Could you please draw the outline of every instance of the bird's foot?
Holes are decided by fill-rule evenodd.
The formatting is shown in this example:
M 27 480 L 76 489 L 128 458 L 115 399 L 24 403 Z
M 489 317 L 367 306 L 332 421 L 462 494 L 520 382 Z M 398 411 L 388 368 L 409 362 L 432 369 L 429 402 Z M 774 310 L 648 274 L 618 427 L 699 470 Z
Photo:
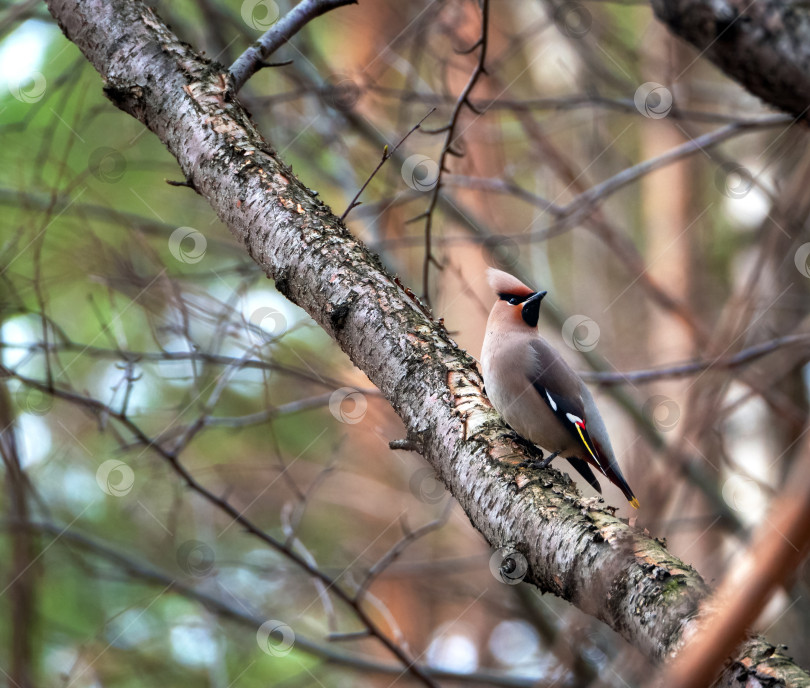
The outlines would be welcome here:
M 553 460 L 561 453 L 557 451 L 540 461 L 526 461 L 519 464 L 521 467 L 528 468 L 534 470 L 543 470 L 549 466 Z M 541 455 L 542 457 L 542 450 Z
M 526 461 L 520 463 L 519 467 L 528 469 L 533 471 L 538 470 L 542 470 L 548 467 L 551 463 L 561 452 L 557 451 L 542 460 Z M 516 482 L 517 488 L 517 492 L 521 492 L 527 487 L 533 484 L 542 482 L 543 478 L 528 478 L 524 475 L 517 478 Z M 543 454 L 542 450 L 536 448 L 542 458 Z
M 505 434 L 505 438 L 510 440 L 522 446 L 533 446 L 530 442 L 511 427 L 507 426 L 509 428 Z

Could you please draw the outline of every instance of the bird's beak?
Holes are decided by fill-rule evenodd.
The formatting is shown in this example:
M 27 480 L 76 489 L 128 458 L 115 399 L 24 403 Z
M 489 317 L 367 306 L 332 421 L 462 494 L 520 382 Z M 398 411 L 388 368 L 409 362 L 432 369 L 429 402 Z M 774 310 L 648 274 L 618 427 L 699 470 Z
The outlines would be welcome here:
M 533 328 L 537 327 L 539 317 L 540 305 L 543 298 L 547 295 L 547 290 L 535 293 L 524 302 L 521 313 L 523 319 L 529 326 Z

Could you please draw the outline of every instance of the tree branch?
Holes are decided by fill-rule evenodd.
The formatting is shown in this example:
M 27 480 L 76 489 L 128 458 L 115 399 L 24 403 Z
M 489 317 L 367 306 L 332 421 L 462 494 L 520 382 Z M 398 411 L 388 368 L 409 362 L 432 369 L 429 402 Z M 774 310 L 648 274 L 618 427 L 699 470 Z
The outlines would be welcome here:
M 199 586 L 188 584 L 176 576 L 110 547 L 107 543 L 57 523 L 25 521 L 1 521 L 0 527 L 9 531 L 52 536 L 51 544 L 59 543 L 68 549 L 72 546 L 110 563 L 131 577 L 161 588 L 171 589 L 173 593 L 200 604 L 218 617 L 255 630 L 267 620 L 204 590 Z M 403 670 L 398 665 L 367 659 L 361 655 L 342 651 L 314 641 L 302 634 L 296 633 L 295 647 L 330 664 L 349 668 L 371 674 L 401 676 Z M 537 679 L 485 671 L 463 674 L 424 665 L 422 671 L 434 678 L 471 685 L 500 686 L 507 688 L 538 688 Z M 361 637 L 369 637 L 366 630 Z
M 662 685 L 672 688 L 700 688 L 711 683 L 728 656 L 741 641 L 746 628 L 753 624 L 775 592 L 790 580 L 810 549 L 810 531 L 807 527 L 810 513 L 810 444 L 805 440 L 802 455 L 793 469 L 784 494 L 772 502 L 773 507 L 769 516 L 759 528 L 745 555 L 736 561 L 708 606 L 712 607 L 712 615 L 705 619 L 699 633 L 690 638 L 681 657 L 669 667 Z
M 594 372 L 584 371 L 579 374 L 587 381 L 598 383 L 603 386 L 621 384 L 642 384 L 663 379 L 671 379 L 689 376 L 709 370 L 732 370 L 750 363 L 788 346 L 810 345 L 810 334 L 800 333 L 773 339 L 744 349 L 731 356 L 712 359 L 686 362 L 653 369 L 618 372 Z
M 183 172 L 284 295 L 306 310 L 370 378 L 401 416 L 408 432 L 420 436 L 425 456 L 490 545 L 510 548 L 510 560 L 525 563 L 525 580 L 562 597 L 607 623 L 647 656 L 660 661 L 678 649 L 683 634 L 692 630 L 708 588 L 693 569 L 669 554 L 664 547 L 606 511 L 594 509 L 581 502 L 572 481 L 553 469 L 542 472 L 542 482 L 516 492 L 515 484 L 528 478 L 518 465 L 527 455 L 486 399 L 473 360 L 450 339 L 442 325 L 431 320 L 381 264 L 292 173 L 256 129 L 236 99 L 227 73 L 203 58 L 174 36 L 152 11 L 134 0 L 49 0 L 49 8 L 67 34 L 106 80 L 106 93 L 116 105 L 148 126 L 177 158 Z M 810 678 L 762 639 L 750 637 L 735 660 L 769 670 L 777 683 L 810 686 Z M 733 664 L 722 676 L 731 685 L 739 673 Z
M 13 533 L 10 544 L 8 580 L 3 580 L 4 592 L 8 592 L 11 625 L 15 630 L 10 644 L 9 683 L 20 688 L 28 688 L 34 685 L 32 673 L 33 659 L 33 635 L 36 616 L 36 579 L 37 570 L 33 568 L 38 558 L 33 541 L 27 532 Z M 9 517 L 26 522 L 29 516 L 28 493 L 30 486 L 20 460 L 17 440 L 18 424 L 8 390 L 6 376 L 0 376 L 0 457 L 5 470 L 8 495 L 7 506 Z
M 801 4 L 779 0 L 747 0 L 737 3 L 726 0 L 651 0 L 652 7 L 658 19 L 666 25 L 670 31 L 691 43 L 701 51 L 699 56 L 708 58 L 728 75 L 766 102 L 791 114 L 798 119 L 806 118 L 810 103 L 810 16 Z
M 388 159 L 393 156 L 398 149 L 413 132 L 420 128 L 423 122 L 437 109 L 434 107 L 395 144 L 389 151 L 389 145 L 385 145 L 381 159 L 377 165 L 349 203 L 345 211 L 340 217 L 341 222 L 345 222 L 346 219 L 351 210 L 360 204 L 358 200 L 366 188 Z
M 238 92 L 247 80 L 262 67 L 265 60 L 306 25 L 310 21 L 331 10 L 349 4 L 356 4 L 357 0 L 303 0 L 281 19 L 267 30 L 264 34 L 239 57 L 230 68 L 230 72 L 233 77 L 233 91 Z
M 432 241 L 432 232 L 433 214 L 437 204 L 442 186 L 442 176 L 447 170 L 448 155 L 461 156 L 454 146 L 460 138 L 456 133 L 461 113 L 465 106 L 476 114 L 482 114 L 470 101 L 470 95 L 481 76 L 486 74 L 485 62 L 487 57 L 489 22 L 489 0 L 481 0 L 481 32 L 477 41 L 469 48 L 460 54 L 469 54 L 478 49 L 479 54 L 474 68 L 464 88 L 457 99 L 447 124 L 431 133 L 446 132 L 444 144 L 439 156 L 436 179 L 427 208 L 419 217 L 425 217 L 425 251 L 423 261 L 422 296 L 426 303 L 430 305 L 429 280 L 431 263 L 438 264 L 433 254 Z

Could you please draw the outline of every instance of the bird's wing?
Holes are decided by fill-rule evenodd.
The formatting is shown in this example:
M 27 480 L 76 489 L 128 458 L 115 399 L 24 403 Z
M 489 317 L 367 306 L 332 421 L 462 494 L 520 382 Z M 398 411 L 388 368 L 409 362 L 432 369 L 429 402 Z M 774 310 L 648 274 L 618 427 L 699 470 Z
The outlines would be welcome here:
M 600 494 L 602 494 L 602 490 L 600 485 L 589 465 L 586 461 L 575 457 L 566 458 L 569 462 L 592 487 Z
M 599 467 L 609 480 L 619 487 L 625 496 L 635 508 L 638 508 L 638 502 L 621 471 L 609 438 L 604 422 L 599 414 L 590 391 L 580 377 L 580 386 L 585 412 L 585 416 L 593 447 L 601 459 Z
M 618 466 L 602 420 L 597 411 L 590 394 L 581 379 L 556 352 L 542 340 L 538 339 L 530 343 L 536 354 L 536 365 L 529 376 L 533 386 L 556 417 L 582 450 L 582 459 L 594 465 L 612 482 L 618 486 L 633 505 L 637 502 Z M 572 462 L 575 468 L 592 484 L 591 480 Z
M 530 342 L 535 354 L 532 367 L 528 374 L 533 387 L 566 430 L 588 454 L 582 458 L 593 459 L 598 468 L 598 457 L 586 429 L 585 408 L 580 387 L 580 379 L 557 352 L 540 339 Z

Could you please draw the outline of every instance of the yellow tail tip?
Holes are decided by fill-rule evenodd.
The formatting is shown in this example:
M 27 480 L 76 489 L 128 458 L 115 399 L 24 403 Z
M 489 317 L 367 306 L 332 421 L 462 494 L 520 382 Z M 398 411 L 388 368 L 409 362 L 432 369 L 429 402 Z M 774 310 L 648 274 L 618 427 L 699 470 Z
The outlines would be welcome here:
M 629 499 L 630 504 L 636 509 L 640 509 L 640 505 L 638 499 L 634 496 L 630 501 Z

